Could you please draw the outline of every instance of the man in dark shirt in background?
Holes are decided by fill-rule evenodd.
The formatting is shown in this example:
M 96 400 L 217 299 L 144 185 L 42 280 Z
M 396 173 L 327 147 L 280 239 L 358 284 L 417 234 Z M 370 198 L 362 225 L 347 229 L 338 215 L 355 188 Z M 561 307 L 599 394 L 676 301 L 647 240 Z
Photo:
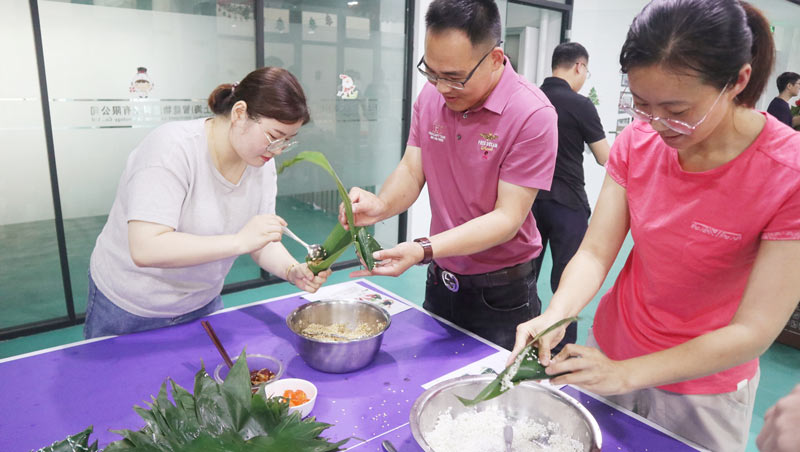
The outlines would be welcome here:
M 604 165 L 608 158 L 609 148 L 596 108 L 590 99 L 577 93 L 590 75 L 588 68 L 588 52 L 581 44 L 572 42 L 559 44 L 554 51 L 552 59 L 552 76 L 545 79 L 541 88 L 555 108 L 558 116 L 558 149 L 554 176 L 550 192 L 541 189 L 532 207 L 536 223 L 542 237 L 543 252 L 534 260 L 536 273 L 538 277 L 549 241 L 553 264 L 550 279 L 552 291 L 556 291 L 564 268 L 577 250 L 587 229 L 590 208 L 584 185 L 583 157 L 584 143 L 588 144 L 598 164 Z M 566 343 L 575 343 L 577 338 L 577 323 L 572 323 L 567 329 L 565 337 L 554 350 L 556 354 Z
M 800 95 L 800 74 L 793 72 L 785 72 L 777 77 L 777 84 L 779 96 L 774 98 L 769 105 L 766 111 L 790 127 L 794 127 L 800 124 L 800 116 L 792 117 L 789 102 L 791 98 Z

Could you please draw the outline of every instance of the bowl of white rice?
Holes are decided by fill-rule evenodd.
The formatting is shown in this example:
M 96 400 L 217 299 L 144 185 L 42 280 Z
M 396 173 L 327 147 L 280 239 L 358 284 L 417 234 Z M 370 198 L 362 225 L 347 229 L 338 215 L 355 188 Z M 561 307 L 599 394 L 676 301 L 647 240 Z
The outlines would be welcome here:
M 549 451 L 556 452 L 600 452 L 602 443 L 601 432 L 595 419 L 584 407 L 573 398 L 552 386 L 529 381 L 523 382 L 498 397 L 470 407 L 464 406 L 455 396 L 472 399 L 494 379 L 495 375 L 476 375 L 461 377 L 440 382 L 426 391 L 415 401 L 410 413 L 410 425 L 414 438 L 423 450 L 430 452 L 506 452 L 504 431 L 509 424 L 512 428 L 512 451 L 517 452 Z

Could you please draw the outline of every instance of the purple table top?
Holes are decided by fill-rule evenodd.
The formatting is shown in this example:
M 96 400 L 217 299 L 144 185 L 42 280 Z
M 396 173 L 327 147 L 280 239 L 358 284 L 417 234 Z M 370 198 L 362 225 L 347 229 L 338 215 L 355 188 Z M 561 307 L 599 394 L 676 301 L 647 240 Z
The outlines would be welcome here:
M 94 425 L 93 439 L 98 439 L 101 447 L 121 438 L 108 429 L 139 429 L 144 422 L 131 408 L 150 400 L 167 376 L 191 391 L 195 374 L 203 361 L 209 373 L 222 361 L 198 321 L 187 324 L 80 344 L 0 363 L 0 379 L 3 389 L 0 398 L 0 451 L 27 451 L 37 449 Z M 313 413 L 319 421 L 333 424 L 323 435 L 334 440 L 355 437 L 366 439 L 365 444 L 352 439 L 346 446 L 361 451 L 381 451 L 380 441 L 390 439 L 399 451 L 421 451 L 412 436 L 408 423 L 410 407 L 424 390 L 421 385 L 496 352 L 494 348 L 458 330 L 440 322 L 419 309 L 410 309 L 394 316 L 375 361 L 365 368 L 349 374 L 327 374 L 309 368 L 294 350 L 284 317 L 306 300 L 294 295 L 219 313 L 208 318 L 230 354 L 237 355 L 245 346 L 250 353 L 268 354 L 281 360 L 286 368 L 284 377 L 298 377 L 313 381 L 320 391 Z M 585 405 L 596 418 L 603 432 L 603 449 L 609 451 L 695 450 L 643 422 L 572 388 L 566 388 L 567 392 Z M 379 287 L 362 280 L 363 285 L 384 293 Z

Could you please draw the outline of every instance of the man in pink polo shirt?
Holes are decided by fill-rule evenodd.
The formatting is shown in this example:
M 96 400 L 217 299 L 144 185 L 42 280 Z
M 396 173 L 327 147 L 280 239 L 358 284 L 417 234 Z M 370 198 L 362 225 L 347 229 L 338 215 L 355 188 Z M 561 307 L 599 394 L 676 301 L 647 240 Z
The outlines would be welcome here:
M 427 182 L 432 214 L 430 237 L 404 242 L 391 249 L 376 252 L 374 258 L 383 262 L 371 272 L 357 271 L 351 275 L 399 275 L 416 263 L 429 264 L 424 308 L 508 349 L 513 346 L 516 325 L 539 314 L 540 308 L 531 261 L 542 252 L 541 239 L 530 210 L 539 189 L 550 189 L 557 151 L 557 113 L 544 94 L 514 71 L 500 46 L 501 29 L 499 12 L 493 0 L 435 0 L 429 7 L 426 17 L 425 53 L 417 68 L 429 81 L 415 102 L 409 138 L 403 159 L 384 184 L 378 196 L 355 187 L 350 192 L 356 224 L 369 225 L 408 210 Z

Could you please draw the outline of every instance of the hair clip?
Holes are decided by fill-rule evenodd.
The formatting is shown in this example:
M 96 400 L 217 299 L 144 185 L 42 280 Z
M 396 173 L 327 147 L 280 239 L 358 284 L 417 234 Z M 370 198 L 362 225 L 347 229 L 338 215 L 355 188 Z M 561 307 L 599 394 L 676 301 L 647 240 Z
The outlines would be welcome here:
M 235 90 L 235 89 L 238 85 L 240 83 L 236 82 L 233 82 L 232 85 L 231 90 L 231 94 L 233 94 Z

